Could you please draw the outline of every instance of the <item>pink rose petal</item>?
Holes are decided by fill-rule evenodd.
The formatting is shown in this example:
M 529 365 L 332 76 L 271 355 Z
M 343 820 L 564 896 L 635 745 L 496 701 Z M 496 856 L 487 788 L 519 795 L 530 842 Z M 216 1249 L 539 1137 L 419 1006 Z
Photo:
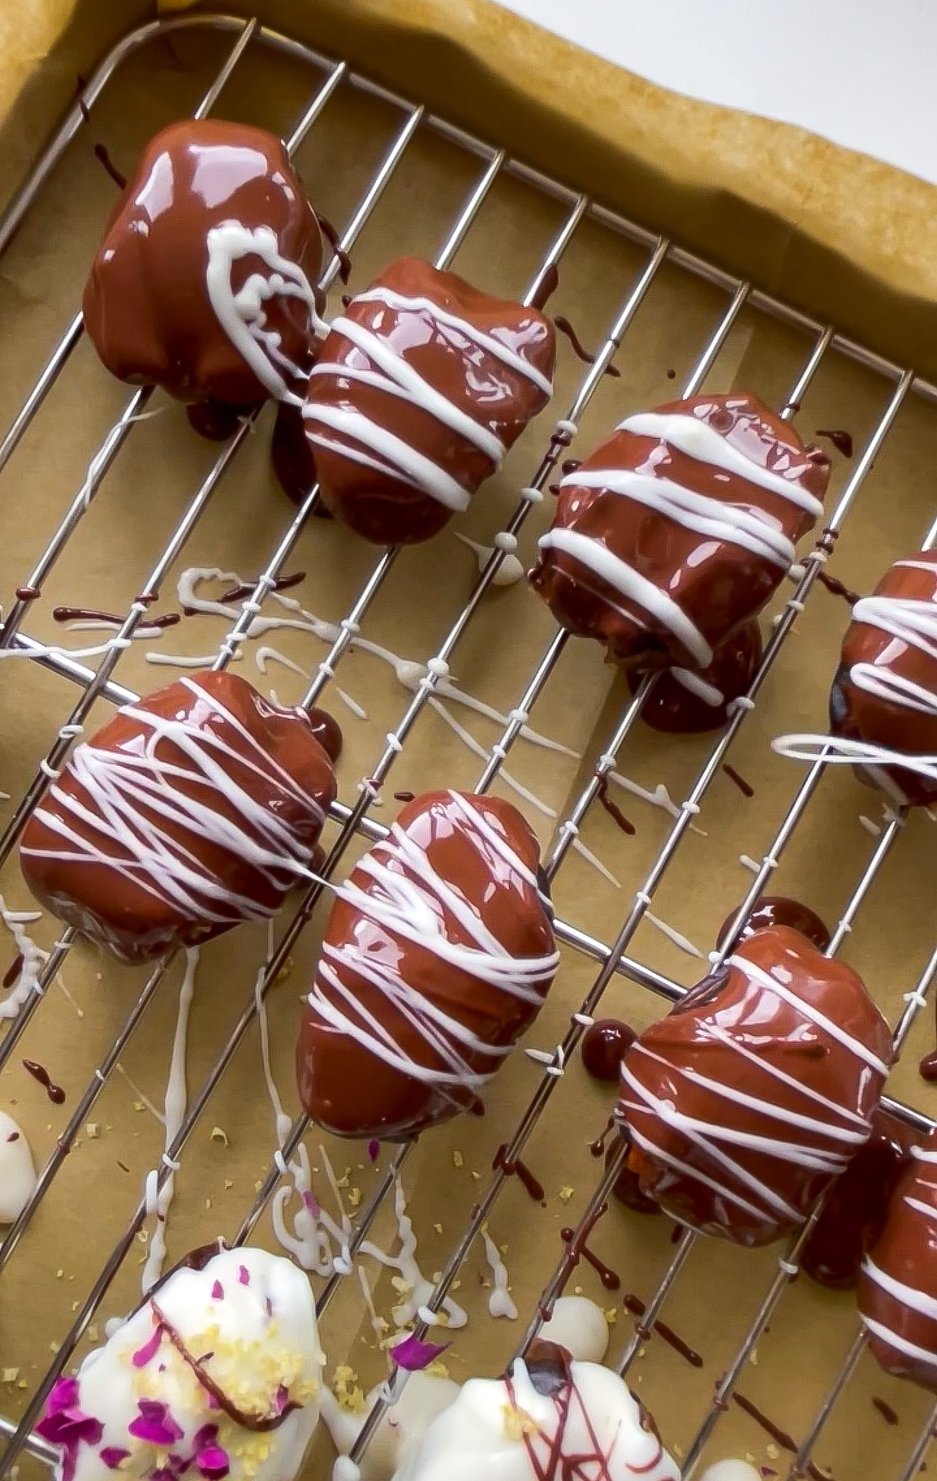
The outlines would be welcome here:
M 407 1371 L 419 1371 L 427 1367 L 441 1355 L 448 1347 L 450 1343 L 438 1344 L 424 1341 L 412 1333 L 390 1349 L 390 1355 L 396 1366 Z

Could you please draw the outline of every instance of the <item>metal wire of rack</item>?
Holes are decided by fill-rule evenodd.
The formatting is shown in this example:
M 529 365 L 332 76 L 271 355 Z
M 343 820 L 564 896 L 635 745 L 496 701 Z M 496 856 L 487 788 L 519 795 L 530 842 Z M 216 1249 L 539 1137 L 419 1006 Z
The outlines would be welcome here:
M 660 884 L 801 611 L 878 454 L 909 396 L 937 402 L 937 387 L 558 182 L 335 61 L 265 26 L 233 17 L 198 15 L 161 20 L 131 33 L 106 56 L 0 221 L 0 254 L 5 249 L 109 82 L 129 56 L 159 36 L 198 28 L 231 33 L 235 43 L 195 115 L 205 117 L 251 46 L 272 48 L 314 69 L 317 82 L 287 144 L 292 152 L 303 141 L 340 85 L 379 99 L 400 113 L 399 129 L 339 238 L 343 250 L 354 244 L 419 130 L 430 130 L 480 162 L 481 171 L 436 257 L 440 267 L 450 263 L 496 182 L 506 174 L 560 203 L 566 214 L 525 295 L 529 303 L 586 220 L 624 237 L 646 253 L 646 259 L 613 317 L 602 345 L 538 462 L 505 529 L 510 536 L 520 531 L 664 265 L 694 275 L 726 293 L 726 305 L 681 392 L 689 396 L 701 387 L 744 309 L 765 314 L 811 336 L 812 346 L 786 400 L 783 415 L 791 417 L 828 355 L 843 355 L 881 377 L 888 399 L 772 634 L 747 698 L 714 744 L 612 942 L 605 943 L 564 918 L 556 921 L 557 938 L 599 968 L 554 1057 L 553 1069 L 563 1071 L 612 978 L 619 974 L 672 1002 L 686 991 L 681 984 L 628 952 Z M 334 805 L 338 834 L 320 870 L 283 932 L 210 1074 L 199 1087 L 159 1170 L 159 1186 L 165 1182 L 331 877 L 354 838 L 379 839 L 386 831 L 370 810 L 422 712 L 449 671 L 449 663 L 505 557 L 497 546 L 482 567 L 467 602 L 436 651 L 353 804 Z M 78 689 L 77 701 L 0 837 L 0 865 L 6 860 L 96 700 L 125 703 L 137 697 L 113 673 L 149 609 L 148 600 L 133 601 L 97 670 L 49 648 L 22 630 L 32 602 L 26 595 L 13 601 L 0 628 L 0 648 L 14 648 Z M 16 1425 L 0 1418 L 9 1442 L 0 1460 L 4 1476 L 24 1449 L 48 1461 L 53 1453 L 32 1431 L 54 1381 L 68 1364 L 145 1220 L 148 1202 L 141 1198 Z M 168 960 L 153 969 L 40 1172 L 33 1194 L 0 1246 L 0 1273 L 11 1260 L 165 974 Z M 438 1313 L 560 1079 L 544 1074 L 446 1259 L 427 1306 Z M 75 533 L 151 396 L 147 387 L 130 396 L 24 586 L 39 589 Z M 612 727 L 591 775 L 558 827 L 545 867 L 551 881 L 557 875 L 654 686 L 647 678 Z M 686 1458 L 688 1476 L 696 1466 L 759 1336 L 795 1273 L 811 1220 L 783 1258 L 734 1359 L 720 1381 Z M 237 654 L 316 505 L 314 488 L 287 525 L 216 655 L 214 668 L 224 668 Z M 474 790 L 484 792 L 494 782 L 558 663 L 569 636 L 557 630 L 516 700 L 500 737 L 489 749 Z M 250 432 L 247 420 L 221 451 L 153 566 L 142 596 L 158 590 Z M 396 550 L 382 553 L 346 615 L 303 700 L 312 706 L 328 686 L 396 560 Z M 73 317 L 0 445 L 0 473 L 13 455 L 84 334 L 80 314 Z M 741 920 L 769 881 L 821 781 L 823 765 L 812 765 L 754 876 L 736 919 Z M 876 841 L 834 931 L 829 953 L 838 951 L 873 883 L 901 835 L 904 817 L 899 810 Z M 676 1283 L 697 1236 L 686 1230 L 617 1366 L 624 1374 Z M 0 1041 L 0 1069 L 8 1060 L 76 939 L 69 928 L 54 946 L 34 992 Z M 308 1129 L 300 1116 L 268 1169 L 235 1235 L 239 1244 L 250 1237 L 281 1180 L 283 1167 Z M 860 1334 L 793 1460 L 790 1477 L 802 1474 L 818 1435 L 849 1382 L 865 1344 Z M 398 1151 L 355 1221 L 349 1247 L 354 1255 L 377 1217 L 412 1149 Z M 937 950 L 910 990 L 895 1031 L 896 1047 L 903 1043 L 937 973 Z M 578 1231 L 589 1229 L 607 1200 L 620 1165 L 620 1152 L 600 1179 L 579 1219 Z M 520 1348 L 536 1334 L 545 1309 L 564 1289 L 572 1268 L 568 1259 L 559 1263 Z M 925 1455 L 937 1418 L 935 1410 L 910 1453 L 901 1481 L 910 1481 Z M 921 1131 L 936 1124 L 919 1111 L 889 1098 L 886 1106 Z M 379 1401 L 364 1426 L 352 1458 L 360 1458 L 385 1412 Z M 329 1306 L 341 1278 L 333 1274 L 317 1295 L 320 1313 Z M 329 261 L 321 285 L 329 288 L 340 268 L 337 251 Z M 926 545 L 937 539 L 937 524 L 925 536 Z

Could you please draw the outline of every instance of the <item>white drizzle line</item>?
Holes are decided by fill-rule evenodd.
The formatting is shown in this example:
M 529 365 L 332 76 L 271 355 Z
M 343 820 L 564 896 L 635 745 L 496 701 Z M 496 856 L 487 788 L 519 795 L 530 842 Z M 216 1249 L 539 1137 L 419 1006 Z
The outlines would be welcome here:
M 754 484 L 787 500 L 816 519 L 823 511 L 823 503 L 793 479 L 789 479 L 755 462 L 707 423 L 691 415 L 676 413 L 643 412 L 627 417 L 617 428 L 641 436 L 655 437 L 688 456 L 735 474 Z
M 50 954 L 36 944 L 25 930 L 25 926 L 42 919 L 41 911 L 17 911 L 9 909 L 4 898 L 0 894 L 0 919 L 12 936 L 17 953 L 22 959 L 19 974 L 11 990 L 0 1002 L 0 1021 L 15 1018 L 32 993 L 43 994 L 39 979 Z
M 242 745 L 240 749 L 216 730 L 196 727 L 191 720 L 159 716 L 138 705 L 125 706 L 123 713 L 149 735 L 141 751 L 98 747 L 93 740 L 76 746 L 67 765 L 70 774 L 88 794 L 88 804 L 54 782 L 48 793 L 64 816 L 39 806 L 33 816 L 64 842 L 62 849 L 22 847 L 23 856 L 58 859 L 71 864 L 97 865 L 106 853 L 110 870 L 193 921 L 216 924 L 267 917 L 274 908 L 262 906 L 254 899 L 228 890 L 192 849 L 191 841 L 200 838 L 247 861 L 281 895 L 301 877 L 308 877 L 312 849 L 292 826 L 238 781 L 226 763 L 235 762 L 237 771 L 257 777 L 283 802 L 298 803 L 307 817 L 323 821 L 323 809 L 251 734 L 238 718 L 195 680 L 179 680 L 206 707 L 224 719 Z M 230 806 L 237 816 L 234 820 L 174 784 L 195 779 Z M 189 765 L 164 758 L 178 750 Z M 161 758 L 157 753 L 160 742 L 167 742 Z M 163 829 L 160 816 L 172 826 Z M 102 839 L 112 846 L 102 850 Z
M 292 378 L 303 378 L 303 372 L 282 353 L 280 333 L 266 327 L 265 304 L 276 297 L 299 299 L 307 306 L 311 327 L 320 335 L 329 329 L 318 313 L 314 291 L 300 265 L 281 255 L 274 230 L 265 226 L 250 229 L 238 221 L 227 221 L 208 230 L 206 288 L 215 315 L 234 347 L 272 397 L 300 407 L 302 399 L 291 390 L 283 372 Z M 269 269 L 269 276 L 257 272 L 250 274 L 236 294 L 231 278 L 234 264 L 247 256 L 259 256 Z
M 479 742 L 453 717 L 439 700 L 430 697 L 428 704 L 459 737 L 468 748 L 482 760 L 486 762 L 490 759 L 490 752 Z M 497 774 L 503 782 L 521 797 L 545 816 L 556 819 L 557 813 L 502 766 Z
M 194 992 L 199 955 L 199 948 L 187 948 L 185 954 L 185 968 L 179 992 L 178 1009 L 165 1096 L 163 1121 L 165 1129 L 163 1163 L 170 1171 L 160 1190 L 156 1192 L 158 1170 L 150 1170 L 145 1181 L 147 1213 L 156 1215 L 142 1276 L 142 1291 L 145 1296 L 161 1274 L 166 1254 L 166 1232 L 168 1217 L 174 1194 L 177 1163 L 171 1162 L 169 1150 L 181 1128 L 187 1108 L 187 1042 L 189 1014 Z
M 761 865 L 748 855 L 743 853 L 739 855 L 739 861 L 742 865 L 756 874 L 760 871 Z
M 621 889 L 621 884 L 617 877 L 607 868 L 597 855 L 587 848 L 580 838 L 573 836 L 572 848 L 582 856 L 590 864 L 609 882 L 617 889 Z
M 490 427 L 475 419 L 439 388 L 423 377 L 398 349 L 396 342 L 344 315 L 335 319 L 330 330 L 350 342 L 368 362 L 367 367 L 340 361 L 319 361 L 310 377 L 324 376 L 356 381 L 419 408 L 488 458 L 497 470 L 504 458 L 506 446 Z M 349 406 L 335 407 L 310 398 L 303 406 L 308 440 L 387 476 L 401 480 L 454 511 L 463 511 L 469 503 L 470 494 L 443 466 L 363 412 Z M 355 297 L 355 303 L 375 303 L 402 312 L 419 311 L 430 315 L 443 338 L 461 340 L 482 349 L 538 388 L 547 396 L 552 395 L 552 382 L 513 348 L 427 297 L 407 297 L 381 285 Z M 474 361 L 463 345 L 458 345 L 469 371 Z M 326 430 L 309 430 L 310 421 Z
M 874 837 L 880 836 L 882 832 L 881 826 L 865 815 L 859 815 L 859 821 L 861 826 Z
M 644 918 L 648 921 L 680 949 L 689 955 L 698 959 L 705 960 L 704 954 L 687 937 L 654 914 L 646 909 Z
M 840 764 L 881 768 L 892 766 L 915 774 L 931 781 L 937 781 L 937 755 L 922 755 L 900 752 L 858 740 L 810 733 L 790 733 L 778 737 L 770 743 L 775 753 L 789 758 L 813 762 L 820 760 L 825 764 Z M 891 794 L 900 797 L 893 787 Z M 886 778 L 878 778 L 879 786 Z
M 646 789 L 631 779 L 614 769 L 609 769 L 606 773 L 607 779 L 624 790 L 661 809 L 674 819 L 681 817 L 681 810 L 674 802 L 666 786 L 660 782 L 653 791 Z M 709 834 L 691 822 L 689 830 L 707 838 Z
M 893 637 L 903 646 L 898 653 L 911 646 L 928 657 L 937 676 L 937 586 L 931 600 L 878 595 L 861 598 L 853 607 L 852 622 L 877 628 Z M 879 699 L 932 717 L 937 716 L 937 692 L 897 673 L 885 662 L 879 664 L 860 662 L 850 666 L 849 677 L 854 685 Z M 932 572 L 937 582 L 937 567 L 930 567 Z
M 360 1252 L 373 1258 L 386 1268 L 395 1269 L 406 1288 L 402 1301 L 393 1308 L 392 1315 L 395 1326 L 404 1327 L 414 1321 L 421 1306 L 425 1306 L 434 1292 L 434 1283 L 424 1276 L 417 1259 L 417 1237 L 407 1210 L 407 1204 L 401 1179 L 396 1177 L 394 1207 L 398 1228 L 399 1248 L 395 1254 L 390 1254 L 368 1239 L 360 1245 Z M 464 1327 L 469 1319 L 465 1310 L 450 1297 L 446 1297 L 441 1308 L 447 1319 L 447 1326 L 454 1330 Z
M 712 708 L 717 708 L 725 703 L 725 695 L 714 685 L 705 680 L 701 675 L 679 666 L 671 666 L 668 671 L 671 677 L 683 688 Z
M 593 572 L 624 597 L 642 607 L 674 635 L 689 652 L 701 668 L 707 668 L 713 660 L 713 650 L 697 626 L 670 595 L 605 546 L 591 537 L 571 529 L 556 526 L 539 539 L 540 549 L 556 549 L 567 554 Z
M 326 939 L 307 1003 L 318 1020 L 335 1031 L 345 1033 L 382 1062 L 424 1084 L 478 1091 L 492 1076 L 513 1046 L 489 1044 L 406 979 L 398 967 L 365 951 L 354 938 L 336 947 Z M 508 952 L 461 893 L 433 869 L 425 852 L 394 822 L 386 839 L 374 846 L 355 867 L 374 883 L 370 892 L 350 878 L 334 892 L 360 915 L 402 941 L 413 943 L 439 959 L 445 968 L 465 972 L 513 999 L 538 1009 L 560 961 L 557 949 L 539 956 L 517 957 Z M 450 802 L 462 816 L 462 842 L 475 848 L 491 872 L 493 854 L 536 890 L 536 878 L 495 825 L 464 795 L 449 791 Z M 435 1068 L 417 1063 L 378 1018 L 363 1013 L 354 988 L 345 979 L 345 974 L 365 980 L 403 1017 L 443 1067 Z M 466 946 L 448 939 L 446 914 L 454 918 L 473 943 Z M 472 1069 L 464 1050 L 490 1064 L 486 1072 Z
M 499 1249 L 485 1227 L 482 1232 L 487 1261 L 492 1275 L 492 1288 L 488 1300 L 488 1310 L 492 1318 L 505 1318 L 511 1320 L 517 1320 L 518 1310 L 509 1293 L 509 1275 Z
M 516 538 L 509 537 L 514 540 L 513 548 L 502 547 L 506 553 L 491 582 L 492 586 L 505 587 L 515 584 L 524 577 L 524 567 L 514 552 L 516 548 Z M 481 544 L 461 533 L 454 532 L 455 538 L 476 553 L 478 569 L 481 573 L 494 552 L 495 547 Z
M 430 314 L 438 324 L 449 327 L 484 349 L 508 367 L 532 382 L 548 397 L 552 395 L 552 380 L 510 346 L 499 339 L 495 333 L 489 334 L 477 326 L 423 296 L 407 296 L 382 285 L 355 295 L 355 303 L 378 302 L 397 310 L 423 311 Z

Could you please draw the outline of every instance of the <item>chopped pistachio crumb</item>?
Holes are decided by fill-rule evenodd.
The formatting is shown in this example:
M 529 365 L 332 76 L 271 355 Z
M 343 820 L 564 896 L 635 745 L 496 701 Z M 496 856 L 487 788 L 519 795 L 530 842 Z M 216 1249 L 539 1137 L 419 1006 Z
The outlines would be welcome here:
M 358 1381 L 358 1375 L 349 1365 L 344 1364 L 336 1367 L 333 1377 L 333 1390 L 340 1407 L 348 1413 L 362 1413 L 365 1407 L 364 1393 Z
M 362 1200 L 362 1193 L 360 1187 L 354 1186 L 349 1190 L 348 1197 L 349 1205 L 353 1208 L 358 1208 Z
M 462 1283 L 461 1279 L 457 1279 L 452 1284 L 452 1290 L 457 1291 L 461 1289 Z
M 137 1231 L 136 1237 L 139 1243 L 145 1244 L 148 1242 L 149 1236 L 147 1229 L 141 1229 Z
M 442 1235 L 444 1231 L 443 1230 L 443 1225 L 440 1223 L 434 1223 L 433 1228 L 437 1234 Z
M 139 1113 L 143 1112 L 145 1110 L 145 1106 L 143 1102 L 138 1100 L 132 1101 L 132 1108 L 134 1112 Z
M 749 1360 L 752 1365 L 757 1366 L 758 1364 L 758 1351 L 755 1347 L 750 1354 Z
M 90 1324 L 87 1330 L 87 1337 L 92 1342 L 97 1342 L 99 1339 L 99 1327 L 95 1324 Z
M 565 1185 L 560 1188 L 558 1194 L 560 1201 L 566 1204 L 570 1201 L 574 1193 L 574 1188 L 570 1185 Z
M 779 1459 L 780 1453 L 779 1447 L 773 1443 L 769 1443 L 766 1447 L 766 1455 L 771 1460 Z
M 398 1293 L 404 1295 L 409 1294 L 412 1290 L 412 1284 L 399 1274 L 391 1278 L 391 1284 Z
M 0 1372 L 0 1380 L 6 1384 L 11 1384 L 17 1381 L 19 1377 L 20 1371 L 19 1367 L 3 1368 Z
M 583 1295 L 583 1287 L 580 1285 L 576 1285 L 574 1288 L 574 1294 L 579 1295 Z
M 98 1123 L 88 1122 L 85 1126 L 86 1135 L 91 1139 L 97 1139 L 100 1134 L 100 1127 Z
M 280 982 L 286 979 L 292 973 L 294 966 L 294 960 L 292 956 L 288 955 L 275 977 L 275 982 Z
M 224 1186 L 225 1190 L 229 1190 L 233 1188 L 234 1184 L 232 1179 L 224 1179 Z
M 430 1376 L 434 1377 L 447 1378 L 450 1376 L 448 1368 L 445 1363 L 437 1359 L 428 1365 L 424 1371 Z
M 205 1206 L 206 1210 L 211 1210 L 212 1206 L 212 1201 L 210 1197 L 206 1197 L 205 1202 Z
M 64 1270 L 60 1267 L 56 1272 L 56 1279 L 62 1279 L 64 1274 Z
M 212 1129 L 210 1134 L 211 1140 L 222 1143 L 227 1147 L 229 1144 L 229 1140 L 227 1135 L 221 1127 L 216 1125 Z
M 452 1158 L 453 1164 L 455 1168 L 460 1169 L 464 1166 L 464 1159 L 462 1153 L 459 1150 L 453 1151 Z
M 615 1325 L 617 1321 L 617 1310 L 614 1306 L 605 1310 L 603 1314 L 608 1325 L 611 1326 Z

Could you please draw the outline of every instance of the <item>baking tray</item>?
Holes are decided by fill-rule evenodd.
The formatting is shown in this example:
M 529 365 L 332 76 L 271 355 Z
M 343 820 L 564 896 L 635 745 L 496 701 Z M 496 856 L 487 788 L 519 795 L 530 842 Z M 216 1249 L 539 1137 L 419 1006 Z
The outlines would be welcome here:
M 15 838 L 81 724 L 91 730 L 113 706 L 174 676 L 173 656 L 229 663 L 285 700 L 324 701 L 340 715 L 347 741 L 322 874 L 342 873 L 394 814 L 393 791 L 448 785 L 494 789 L 520 804 L 542 838 L 556 898 L 563 967 L 547 1008 L 490 1093 L 487 1116 L 443 1128 L 372 1166 L 363 1147 L 321 1137 L 296 1114 L 291 1067 L 298 997 L 311 971 L 324 912 L 320 886 L 286 903 L 272 935 L 245 927 L 202 950 L 188 1036 L 188 1108 L 168 1147 L 148 1105 L 161 1106 L 179 1003 L 180 963 L 143 973 L 116 966 L 44 918 L 27 926 L 48 959 L 0 1044 L 4 1103 L 24 1125 L 41 1173 L 35 1197 L 0 1249 L 1 1410 L 10 1440 L 2 1464 L 40 1467 L 46 1451 L 31 1431 L 52 1381 L 98 1340 L 103 1318 L 133 1305 L 153 1226 L 142 1187 L 151 1168 L 162 1186 L 180 1163 L 168 1229 L 170 1258 L 215 1235 L 268 1242 L 283 1160 L 307 1145 L 320 1200 L 349 1221 L 349 1242 L 394 1245 L 394 1191 L 404 1190 L 436 1306 L 454 1296 L 471 1316 L 446 1359 L 453 1377 L 500 1372 L 562 1286 L 595 1295 L 611 1314 L 611 1357 L 650 1406 L 688 1474 L 721 1455 L 747 1455 L 780 1475 L 796 1463 L 840 1480 L 915 1475 L 935 1424 L 929 1396 L 880 1375 L 858 1341 L 854 1301 L 795 1277 L 797 1248 L 745 1253 L 610 1206 L 607 1177 L 590 1152 L 612 1106 L 577 1064 L 580 1019 L 599 1006 L 643 1027 L 702 973 L 722 917 L 767 888 L 805 898 L 835 926 L 834 948 L 861 970 L 906 1049 L 888 1090 L 904 1119 L 927 1130 L 935 1106 L 914 1065 L 933 1040 L 924 1010 L 937 959 L 927 910 L 931 817 L 888 813 L 851 778 L 773 757 L 773 734 L 824 727 L 826 694 L 848 611 L 817 585 L 821 567 L 866 590 L 891 560 L 933 537 L 934 386 L 542 173 L 296 40 L 234 17 L 192 15 L 151 23 L 130 35 L 102 62 L 0 223 L 4 341 L 4 645 L 7 702 L 0 723 L 5 811 L 0 882 L 7 911 L 31 908 L 15 864 Z M 551 265 L 561 266 L 554 311 L 567 313 L 598 356 L 589 368 L 562 352 L 555 401 L 460 521 L 430 546 L 377 556 L 345 531 L 287 507 L 268 474 L 269 409 L 219 450 L 192 437 L 177 406 L 110 382 L 85 342 L 75 303 L 114 188 L 92 152 L 97 143 L 125 167 L 157 126 L 198 109 L 265 124 L 287 138 L 312 200 L 339 225 L 358 287 L 395 254 L 420 251 L 497 291 L 531 295 Z M 647 685 L 634 697 L 595 646 L 565 638 L 524 584 L 499 587 L 500 550 L 481 563 L 451 530 L 490 549 L 497 531 L 514 538 L 527 564 L 550 514 L 548 488 L 562 459 L 595 443 L 623 413 L 696 390 L 754 389 L 804 428 L 848 428 L 857 452 L 837 461 L 824 535 L 772 607 L 766 652 L 750 698 L 718 738 L 661 738 L 640 722 Z M 366 1387 L 386 1372 L 357 1280 L 315 1277 L 329 1367 L 348 1362 Z M 177 608 L 199 567 L 246 576 L 251 591 L 228 617 L 190 617 L 157 639 L 145 635 L 144 590 Z M 290 594 L 308 615 L 274 635 L 265 677 L 246 633 L 255 610 L 286 616 L 270 588 L 280 573 L 307 572 Z M 491 1273 L 479 1236 L 485 1224 L 505 1253 L 519 1320 L 494 1322 L 486 1312 Z M 589 1246 L 621 1275 L 621 1293 L 605 1291 L 591 1266 L 566 1263 L 562 1228 L 590 1229 Z M 105 607 L 120 619 L 111 631 L 68 637 L 51 616 L 56 605 Z M 279 1156 L 262 1068 L 261 1018 L 276 1082 L 295 1119 Z M 543 1202 L 493 1164 L 502 1144 L 543 1182 Z M 24 1057 L 45 1063 L 67 1096 L 58 1107 L 23 1070 Z M 386 1269 L 361 1255 L 379 1311 L 396 1300 Z M 627 839 L 599 803 L 605 780 L 637 828 Z M 312 1449 L 308 1474 L 328 1473 L 326 1439 Z M 755 786 L 747 799 L 722 769 L 726 760 Z M 624 1293 L 647 1306 L 639 1326 L 622 1305 Z M 226 577 L 195 585 L 196 596 L 224 591 Z M 105 652 L 69 657 L 83 639 Z

